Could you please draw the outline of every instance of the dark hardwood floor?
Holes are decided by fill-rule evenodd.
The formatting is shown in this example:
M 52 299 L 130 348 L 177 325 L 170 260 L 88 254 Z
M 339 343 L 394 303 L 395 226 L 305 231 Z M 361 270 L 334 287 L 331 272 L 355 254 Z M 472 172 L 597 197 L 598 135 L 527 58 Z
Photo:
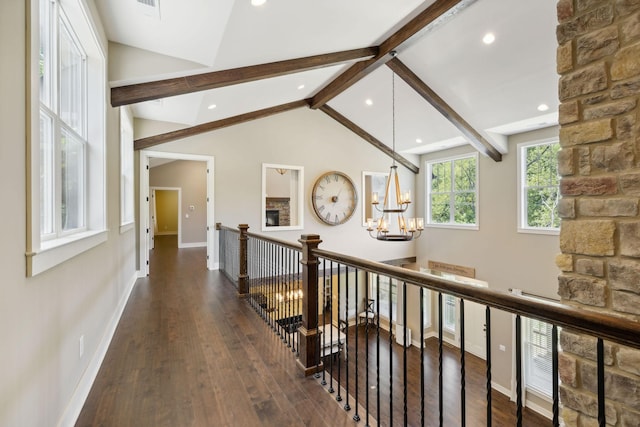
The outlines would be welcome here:
M 352 418 L 330 399 L 315 379 L 302 377 L 291 352 L 244 300 L 238 299 L 235 287 L 219 272 L 206 270 L 204 248 L 177 249 L 174 237 L 156 235 L 156 245 L 150 261 L 150 276 L 137 282 L 122 317 L 99 373 L 77 422 L 76 426 L 304 426 L 332 426 L 353 425 Z
M 348 412 L 342 409 L 345 401 L 338 403 L 314 377 L 304 378 L 297 367 L 293 354 L 245 301 L 238 298 L 235 287 L 219 271 L 206 271 L 204 248 L 177 249 L 175 236 L 156 236 L 156 245 L 150 261 L 150 276 L 137 282 L 123 314 L 104 361 L 76 425 L 86 426 L 364 426 L 366 410 L 362 405 L 358 410 L 363 421 L 356 423 L 352 420 L 355 403 L 351 400 L 352 409 Z M 467 426 L 485 425 L 485 396 L 483 367 L 468 361 Z M 445 363 L 447 382 L 445 401 L 445 426 L 460 426 L 458 383 L 459 367 L 455 349 L 447 349 Z M 426 375 L 428 396 L 425 402 L 426 426 L 437 425 L 437 357 L 430 345 Z M 413 380 L 408 395 L 409 425 L 419 425 L 419 349 L 410 348 L 410 376 Z M 394 345 L 394 424 L 402 425 L 402 376 L 399 370 L 402 346 Z M 494 426 L 515 426 L 514 405 L 494 391 Z M 380 357 L 381 393 L 387 393 L 389 358 Z M 524 426 L 550 426 L 549 421 L 526 411 Z M 365 367 L 362 356 L 358 363 L 360 400 L 364 403 Z M 389 425 L 388 394 L 381 395 L 381 425 Z M 375 416 L 376 390 L 370 389 L 370 416 Z M 369 377 L 375 379 L 377 364 L 370 357 Z M 364 326 L 358 331 L 360 351 L 365 347 Z M 355 328 L 350 328 L 350 348 L 355 342 Z M 355 372 L 355 357 L 349 356 L 350 372 Z M 353 399 L 355 384 L 351 379 L 349 398 Z M 382 334 L 381 342 L 388 347 L 388 338 Z M 368 345 L 374 345 L 376 339 L 372 334 Z M 345 375 L 345 365 L 341 365 L 341 375 Z M 333 373 L 337 380 L 337 364 Z M 347 386 L 342 378 L 341 387 Z

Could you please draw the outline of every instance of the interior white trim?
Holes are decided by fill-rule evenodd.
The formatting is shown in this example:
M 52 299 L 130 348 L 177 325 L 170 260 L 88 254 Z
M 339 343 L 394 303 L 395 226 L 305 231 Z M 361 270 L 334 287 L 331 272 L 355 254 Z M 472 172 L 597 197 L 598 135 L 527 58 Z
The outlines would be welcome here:
M 34 276 L 58 265 L 108 240 L 108 230 L 102 230 L 100 231 L 91 231 L 72 235 L 66 238 L 57 239 L 51 242 L 56 243 L 50 247 L 45 247 L 47 242 L 42 242 L 42 249 L 35 252 L 27 253 L 27 274 L 29 277 Z
M 138 275 L 134 273 L 129 282 L 118 304 L 112 317 L 107 325 L 103 336 L 94 354 L 78 384 L 74 392 L 57 425 L 64 427 L 68 426 L 71 427 L 75 425 L 106 355 L 118 324 L 136 282 Z
M 149 275 L 149 252 L 147 236 L 147 229 L 150 225 L 148 203 L 150 195 L 149 178 L 149 158 L 158 158 L 179 160 L 202 161 L 206 162 L 208 174 L 206 179 L 207 203 L 207 269 L 213 270 L 215 262 L 215 229 L 214 206 L 214 156 L 144 150 L 140 150 L 139 203 L 140 220 L 139 235 L 139 254 L 140 264 L 139 269 L 143 276 Z

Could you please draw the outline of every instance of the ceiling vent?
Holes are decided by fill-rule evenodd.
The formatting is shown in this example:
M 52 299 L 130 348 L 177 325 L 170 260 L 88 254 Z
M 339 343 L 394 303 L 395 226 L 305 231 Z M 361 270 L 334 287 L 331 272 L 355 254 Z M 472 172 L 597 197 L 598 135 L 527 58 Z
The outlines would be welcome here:
M 138 9 L 146 16 L 148 16 L 159 19 L 160 15 L 159 0 L 136 0 L 138 5 Z

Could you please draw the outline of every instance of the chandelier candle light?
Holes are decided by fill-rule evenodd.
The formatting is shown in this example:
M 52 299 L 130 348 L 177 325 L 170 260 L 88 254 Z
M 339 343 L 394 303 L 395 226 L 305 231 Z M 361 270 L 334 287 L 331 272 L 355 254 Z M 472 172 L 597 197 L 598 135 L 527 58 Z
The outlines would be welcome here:
M 367 229 L 371 237 L 383 241 L 408 241 L 420 237 L 421 233 L 424 229 L 424 218 L 404 218 L 404 213 L 408 208 L 411 202 L 411 195 L 409 191 L 401 192 L 396 162 L 395 143 L 395 73 L 392 72 L 392 131 L 393 153 L 393 163 L 386 184 L 384 199 L 381 208 L 379 200 L 378 192 L 373 192 L 371 198 L 371 202 L 376 211 L 381 213 L 380 218 L 367 218 Z M 397 216 L 397 228 L 390 234 L 391 219 L 392 214 Z M 374 234 L 374 224 L 376 233 Z

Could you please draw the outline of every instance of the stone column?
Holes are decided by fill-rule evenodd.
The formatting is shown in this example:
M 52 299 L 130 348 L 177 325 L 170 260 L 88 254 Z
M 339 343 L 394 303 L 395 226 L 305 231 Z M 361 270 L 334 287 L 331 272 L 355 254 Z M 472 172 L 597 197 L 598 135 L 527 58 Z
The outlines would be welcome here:
M 561 181 L 561 198 L 559 209 L 562 220 L 560 236 L 561 253 L 556 260 L 562 272 L 559 277 L 559 294 L 565 303 L 618 316 L 640 320 L 640 109 L 638 105 L 640 94 L 640 0 L 558 0 L 557 53 L 557 70 L 560 75 L 559 86 L 560 153 L 558 158 Z M 567 426 L 597 426 L 595 339 L 563 330 L 560 339 L 563 352 L 560 356 L 562 418 Z M 606 418 L 607 424 L 619 426 L 640 426 L 640 352 L 605 341 Z

